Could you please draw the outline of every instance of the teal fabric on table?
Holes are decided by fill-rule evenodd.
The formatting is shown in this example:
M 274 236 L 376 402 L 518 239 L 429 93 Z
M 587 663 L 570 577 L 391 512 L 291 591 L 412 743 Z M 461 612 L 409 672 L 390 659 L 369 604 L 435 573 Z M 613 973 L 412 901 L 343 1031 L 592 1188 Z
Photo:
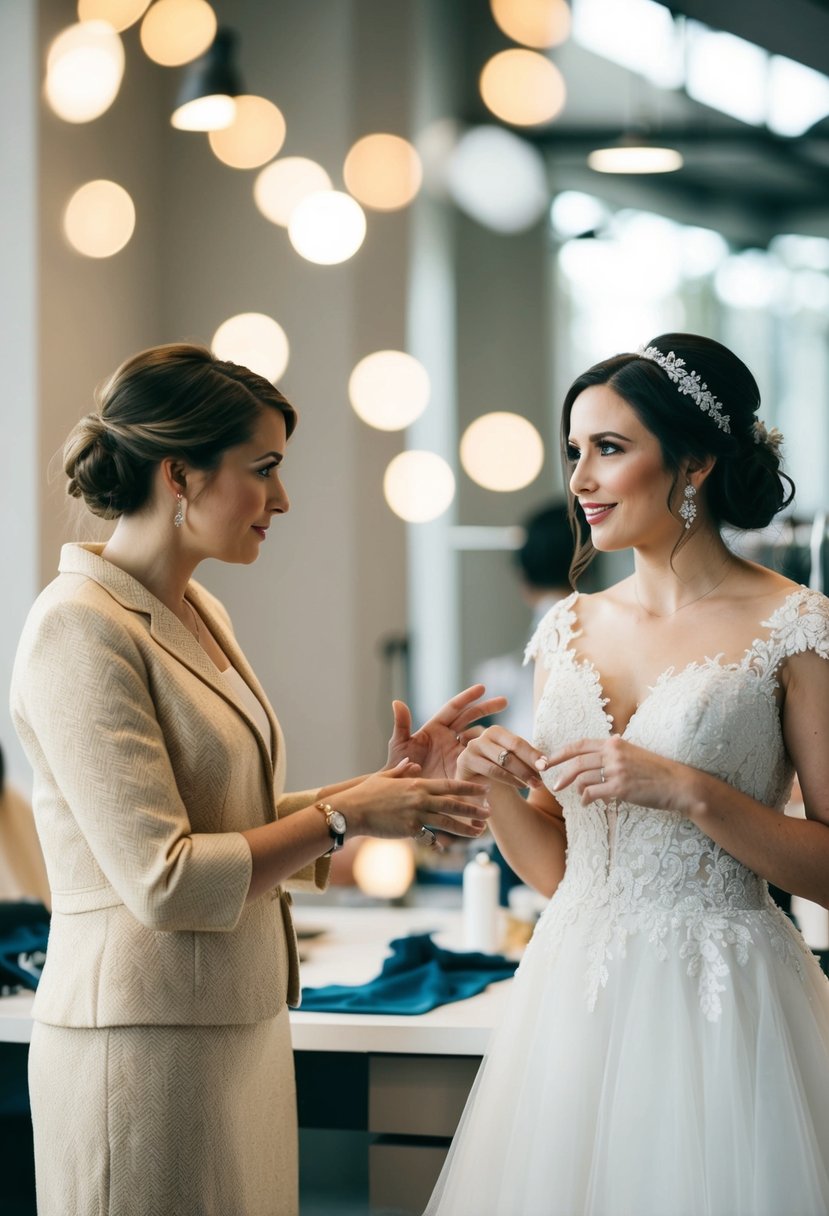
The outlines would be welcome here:
M 36 989 L 39 981 L 45 959 L 50 919 L 49 911 L 38 901 L 0 901 L 0 996 L 12 995 L 24 989 Z
M 330 985 L 318 988 L 302 988 L 301 1011 L 400 1015 L 419 1015 L 442 1005 L 459 1001 L 483 991 L 490 983 L 512 977 L 518 964 L 500 955 L 446 950 L 436 945 L 428 933 L 395 939 L 390 944 L 392 955 L 385 960 L 380 974 L 369 982 L 359 985 Z

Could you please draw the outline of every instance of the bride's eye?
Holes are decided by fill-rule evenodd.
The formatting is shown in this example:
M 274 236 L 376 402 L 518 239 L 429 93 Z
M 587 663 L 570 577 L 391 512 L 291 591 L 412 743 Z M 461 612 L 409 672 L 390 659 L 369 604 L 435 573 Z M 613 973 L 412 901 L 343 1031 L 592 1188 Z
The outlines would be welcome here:
M 599 445 L 600 454 L 603 456 L 611 455 L 623 451 L 620 447 L 610 441 L 602 441 Z
M 580 450 L 572 444 L 568 443 L 565 451 L 567 462 L 574 463 L 578 461 L 580 454 Z

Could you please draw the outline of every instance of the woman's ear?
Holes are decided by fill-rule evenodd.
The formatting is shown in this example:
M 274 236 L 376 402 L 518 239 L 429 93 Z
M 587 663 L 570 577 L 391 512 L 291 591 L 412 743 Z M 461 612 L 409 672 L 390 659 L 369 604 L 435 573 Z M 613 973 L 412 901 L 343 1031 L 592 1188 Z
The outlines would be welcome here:
M 687 462 L 684 469 L 684 475 L 687 481 L 693 484 L 698 491 L 716 466 L 716 457 L 709 455 L 702 458 L 696 458 Z
M 171 456 L 162 460 L 159 467 L 160 474 L 163 485 L 172 495 L 182 494 L 186 496 L 187 490 L 187 472 L 186 467 L 182 461 Z

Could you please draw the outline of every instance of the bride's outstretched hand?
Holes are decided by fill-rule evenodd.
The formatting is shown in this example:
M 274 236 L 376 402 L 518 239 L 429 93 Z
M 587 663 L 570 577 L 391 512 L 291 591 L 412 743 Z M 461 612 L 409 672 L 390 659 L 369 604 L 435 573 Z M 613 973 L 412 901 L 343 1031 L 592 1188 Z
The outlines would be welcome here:
M 581 795 L 582 806 L 597 801 L 607 802 L 614 799 L 649 808 L 686 812 L 683 777 L 690 772 L 686 766 L 631 743 L 617 736 L 603 739 L 583 738 L 553 752 L 549 758 L 551 768 L 560 766 L 551 789 L 555 793 L 571 787 Z
M 479 719 L 502 711 L 508 703 L 506 698 L 499 696 L 482 699 L 485 689 L 485 685 L 477 684 L 464 690 L 451 699 L 417 731 L 413 733 L 411 713 L 405 702 L 393 701 L 394 726 L 389 745 L 386 767 L 391 770 L 405 757 L 420 766 L 423 778 L 442 778 L 454 776 L 456 761 L 467 742 L 479 733 L 482 728 L 471 725 Z
M 458 758 L 457 775 L 462 780 L 486 778 L 517 790 L 539 787 L 542 783 L 540 774 L 550 765 L 548 759 L 528 741 L 501 726 L 493 725 L 471 738 Z

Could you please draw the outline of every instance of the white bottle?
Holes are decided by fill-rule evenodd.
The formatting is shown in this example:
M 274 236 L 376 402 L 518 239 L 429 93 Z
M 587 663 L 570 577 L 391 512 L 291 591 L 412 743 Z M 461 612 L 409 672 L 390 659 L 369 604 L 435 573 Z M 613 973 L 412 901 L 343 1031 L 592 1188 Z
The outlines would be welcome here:
M 500 880 L 499 869 L 486 852 L 480 851 L 466 864 L 463 874 L 463 945 L 466 950 L 493 953 L 498 947 L 499 892 Z

